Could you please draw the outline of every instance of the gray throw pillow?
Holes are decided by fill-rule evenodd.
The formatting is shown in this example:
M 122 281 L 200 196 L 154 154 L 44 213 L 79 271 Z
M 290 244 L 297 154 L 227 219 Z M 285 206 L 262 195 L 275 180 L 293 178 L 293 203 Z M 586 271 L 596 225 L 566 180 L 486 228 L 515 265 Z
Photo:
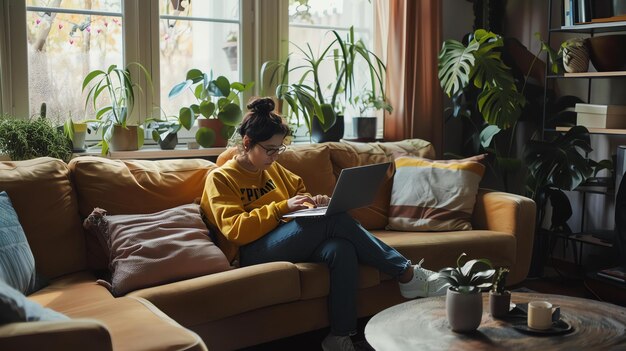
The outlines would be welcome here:
M 36 284 L 35 261 L 23 229 L 19 222 L 17 214 L 14 209 L 7 193 L 3 191 L 0 194 L 0 279 L 4 281 L 10 286 L 23 293 L 28 294 L 35 290 Z

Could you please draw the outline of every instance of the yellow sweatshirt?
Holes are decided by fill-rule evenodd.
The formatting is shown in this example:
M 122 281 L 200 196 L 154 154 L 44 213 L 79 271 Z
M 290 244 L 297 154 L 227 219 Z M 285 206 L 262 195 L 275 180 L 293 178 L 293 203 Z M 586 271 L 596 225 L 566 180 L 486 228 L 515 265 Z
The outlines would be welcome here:
M 281 216 L 289 212 L 287 200 L 298 194 L 306 194 L 306 189 L 301 178 L 275 162 L 267 170 L 254 172 L 245 169 L 233 158 L 208 175 L 201 201 L 201 208 L 208 222 L 210 229 L 217 232 L 218 245 L 231 262 L 238 256 L 238 247 L 255 241 L 277 227 L 281 220 Z

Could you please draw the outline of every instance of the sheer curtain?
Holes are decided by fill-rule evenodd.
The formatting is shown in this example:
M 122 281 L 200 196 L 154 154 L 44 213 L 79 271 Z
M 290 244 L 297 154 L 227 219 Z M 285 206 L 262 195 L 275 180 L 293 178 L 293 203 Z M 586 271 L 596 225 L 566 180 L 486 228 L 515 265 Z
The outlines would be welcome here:
M 441 43 L 441 1 L 423 0 L 377 0 L 376 11 L 378 17 L 375 22 L 378 32 L 382 34 L 378 49 L 386 59 L 387 68 L 386 85 L 387 96 L 393 107 L 393 112 L 384 116 L 384 139 L 390 141 L 411 138 L 419 138 L 432 142 L 440 156 L 443 146 L 443 95 L 437 75 L 437 58 Z

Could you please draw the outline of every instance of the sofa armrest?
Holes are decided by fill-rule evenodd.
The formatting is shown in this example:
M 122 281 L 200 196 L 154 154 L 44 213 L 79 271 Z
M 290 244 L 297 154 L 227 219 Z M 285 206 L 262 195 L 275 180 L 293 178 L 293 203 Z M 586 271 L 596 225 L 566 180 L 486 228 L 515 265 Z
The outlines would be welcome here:
M 75 350 L 112 351 L 112 346 L 111 337 L 106 327 L 98 321 L 87 319 L 73 319 L 66 321 L 53 321 L 19 322 L 6 324 L 0 326 L 0 350 L 64 350 L 71 351 Z
M 480 189 L 478 193 L 474 210 L 472 222 L 474 229 L 490 230 L 513 234 L 516 238 L 516 250 L 515 265 L 509 269 L 511 270 L 507 279 L 507 284 L 512 285 L 520 282 L 524 280 L 529 272 L 535 231 L 535 226 L 536 206 L 534 201 L 526 197 L 514 194 L 489 190 L 487 189 Z

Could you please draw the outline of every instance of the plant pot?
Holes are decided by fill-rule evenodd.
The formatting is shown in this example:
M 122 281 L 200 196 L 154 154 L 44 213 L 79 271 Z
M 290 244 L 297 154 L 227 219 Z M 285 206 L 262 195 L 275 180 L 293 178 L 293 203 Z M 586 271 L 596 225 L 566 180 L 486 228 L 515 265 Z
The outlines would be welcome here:
M 493 318 L 502 318 L 508 315 L 510 307 L 511 295 L 509 291 L 505 291 L 505 292 L 501 294 L 490 291 L 489 296 L 489 303 L 490 313 Z
M 131 151 L 138 150 L 139 146 L 138 130 L 138 126 L 128 126 L 127 124 L 126 129 L 119 125 L 114 125 L 113 130 L 109 144 L 109 149 L 112 151 Z
M 325 132 L 324 131 L 318 119 L 314 117 L 311 121 L 311 136 L 312 140 L 318 143 L 329 142 L 336 142 L 343 138 L 344 132 L 344 115 L 337 115 L 335 123 L 330 129 Z
M 87 123 L 73 123 L 73 130 L 72 145 L 73 151 L 77 152 L 81 152 L 85 151 L 85 140 L 87 132 Z
M 376 135 L 377 117 L 353 117 L 353 133 L 354 137 L 360 140 L 367 141 L 375 141 Z
M 206 128 L 210 131 L 205 130 L 205 134 L 200 138 L 198 133 L 202 133 L 200 130 L 196 135 L 196 139 L 201 146 L 206 147 L 223 147 L 227 145 L 227 139 L 229 138 L 228 131 L 231 127 L 226 126 L 218 119 L 213 118 L 209 119 L 205 118 L 198 118 L 197 123 L 199 128 Z M 213 133 L 209 132 L 213 131 Z
M 170 150 L 175 149 L 178 143 L 178 140 L 177 133 L 170 133 L 164 138 L 166 139 L 160 140 L 158 141 L 159 145 L 162 150 Z
M 481 323 L 483 310 L 482 305 L 482 295 L 479 291 L 472 293 L 460 293 L 449 288 L 448 288 L 446 296 L 446 310 L 448 321 L 452 330 L 461 333 L 470 332 L 476 330 Z
M 575 41 L 570 45 L 565 46 L 563 49 L 563 65 L 566 72 L 570 73 L 574 73 L 587 72 L 589 67 L 589 51 L 587 41 L 582 40 Z

